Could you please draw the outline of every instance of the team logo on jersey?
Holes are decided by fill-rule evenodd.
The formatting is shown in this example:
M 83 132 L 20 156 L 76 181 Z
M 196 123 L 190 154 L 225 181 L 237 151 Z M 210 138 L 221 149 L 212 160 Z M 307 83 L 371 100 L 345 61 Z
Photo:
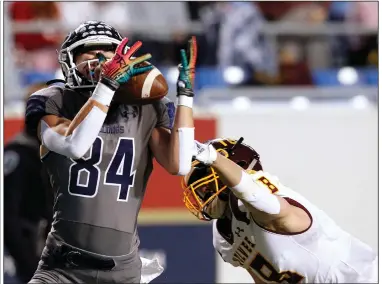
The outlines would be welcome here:
M 243 230 L 245 229 L 243 229 L 239 227 L 237 227 L 235 233 L 237 236 L 237 237 L 241 237 L 240 233 L 245 231 Z
M 122 117 L 128 119 L 137 117 L 138 113 L 138 108 L 137 106 L 133 106 L 121 105 L 120 108 L 120 112 Z

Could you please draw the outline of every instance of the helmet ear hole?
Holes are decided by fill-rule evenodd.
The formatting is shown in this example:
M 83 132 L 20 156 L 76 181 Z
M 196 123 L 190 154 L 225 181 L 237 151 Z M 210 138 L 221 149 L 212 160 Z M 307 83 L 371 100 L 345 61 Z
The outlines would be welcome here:
M 247 162 L 242 160 L 242 161 L 237 162 L 238 165 L 244 169 L 246 169 L 248 167 L 248 163 Z

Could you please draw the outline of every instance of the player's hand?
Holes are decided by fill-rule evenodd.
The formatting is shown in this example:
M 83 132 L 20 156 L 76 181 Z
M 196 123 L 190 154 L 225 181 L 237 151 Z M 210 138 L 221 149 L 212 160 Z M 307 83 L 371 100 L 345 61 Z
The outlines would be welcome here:
M 190 40 L 189 39 L 188 44 L 187 53 L 183 48 L 181 51 L 181 63 L 178 67 L 179 71 L 179 75 L 177 83 L 177 96 L 184 95 L 191 97 L 195 96 L 193 90 L 194 85 L 195 73 L 195 68 L 197 56 L 197 48 L 196 37 L 192 36 Z
M 194 140 L 195 146 L 193 156 L 194 158 L 205 165 L 211 165 L 217 158 L 217 153 L 216 149 L 211 145 L 213 144 L 204 144 L 199 142 L 195 140 L 195 142 Z
M 114 55 L 111 60 L 107 60 L 105 56 L 101 53 L 97 53 L 97 57 L 100 63 L 101 67 L 101 82 L 106 85 L 116 90 L 120 84 L 128 82 L 133 76 L 143 73 L 153 68 L 152 65 L 141 67 L 136 67 L 136 65 L 145 61 L 151 58 L 151 54 L 146 54 L 139 57 L 133 58 L 132 57 L 137 50 L 142 46 L 142 42 L 138 41 L 133 45 L 129 49 L 127 45 L 129 39 L 125 37 L 117 47 Z

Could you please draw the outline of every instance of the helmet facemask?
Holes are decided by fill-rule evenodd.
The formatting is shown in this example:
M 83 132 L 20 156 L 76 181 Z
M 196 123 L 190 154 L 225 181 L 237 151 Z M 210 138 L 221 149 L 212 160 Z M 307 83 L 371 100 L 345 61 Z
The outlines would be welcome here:
M 198 219 L 207 221 L 211 220 L 211 218 L 206 211 L 206 210 L 211 204 L 215 198 L 217 198 L 220 193 L 227 189 L 227 186 L 222 183 L 216 171 L 211 167 L 203 165 L 198 161 L 193 161 L 193 169 L 189 178 L 187 182 L 185 178 L 182 181 L 182 187 L 184 191 L 184 197 L 183 201 L 190 212 L 195 215 Z M 228 153 L 223 149 L 217 149 L 220 153 L 228 157 Z
M 94 72 L 92 72 L 99 63 L 99 59 L 92 59 L 83 61 L 76 64 L 75 61 L 76 56 L 91 50 L 115 51 L 117 44 L 110 44 L 110 39 L 107 39 L 108 43 L 104 43 L 98 42 L 97 44 L 89 46 L 83 45 L 81 46 L 69 47 L 65 50 L 62 50 L 59 56 L 59 61 L 64 75 L 67 79 L 67 85 L 73 88 L 90 88 L 95 87 L 98 81 L 96 77 Z M 79 71 L 83 68 L 80 67 L 86 64 L 89 71 L 89 78 Z
M 78 76 L 82 81 L 82 82 L 87 81 L 92 85 L 96 85 L 99 78 L 96 75 L 96 68 L 99 64 L 99 60 L 97 59 L 92 59 L 90 60 L 86 60 L 76 65 L 74 72 L 76 72 Z M 85 75 L 84 74 L 85 72 L 89 73 Z M 83 70 L 82 72 L 80 71 Z

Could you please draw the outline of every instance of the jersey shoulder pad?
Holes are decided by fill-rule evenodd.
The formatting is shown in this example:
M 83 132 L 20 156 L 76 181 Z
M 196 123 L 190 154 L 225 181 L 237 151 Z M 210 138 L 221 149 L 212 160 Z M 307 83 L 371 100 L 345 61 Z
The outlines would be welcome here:
M 174 103 L 168 98 L 167 97 L 163 97 L 163 98 L 154 102 L 153 103 L 152 105 L 157 112 L 158 115 L 160 115 L 163 111 L 164 110 L 171 108 L 169 109 L 174 109 L 175 107 Z
M 172 102 L 168 97 L 164 97 L 157 101 L 157 102 L 162 104 L 166 105 L 166 104 L 171 102 L 172 104 Z
M 65 89 L 64 86 L 55 84 L 46 87 L 35 92 L 28 98 L 28 102 L 31 99 L 42 98 L 46 100 L 52 98 L 63 95 Z
M 153 103 L 153 106 L 156 112 L 157 116 L 157 122 L 158 120 L 156 127 L 163 127 L 170 128 L 170 130 L 173 126 L 175 115 L 175 105 L 171 100 L 166 97 L 163 98 Z
M 42 117 L 46 115 L 55 115 L 60 116 L 60 112 L 63 105 L 63 100 L 64 88 L 59 85 L 52 85 L 38 91 L 34 93 L 28 98 L 26 106 L 25 119 L 25 123 L 28 133 L 34 133 L 37 129 L 38 124 Z

